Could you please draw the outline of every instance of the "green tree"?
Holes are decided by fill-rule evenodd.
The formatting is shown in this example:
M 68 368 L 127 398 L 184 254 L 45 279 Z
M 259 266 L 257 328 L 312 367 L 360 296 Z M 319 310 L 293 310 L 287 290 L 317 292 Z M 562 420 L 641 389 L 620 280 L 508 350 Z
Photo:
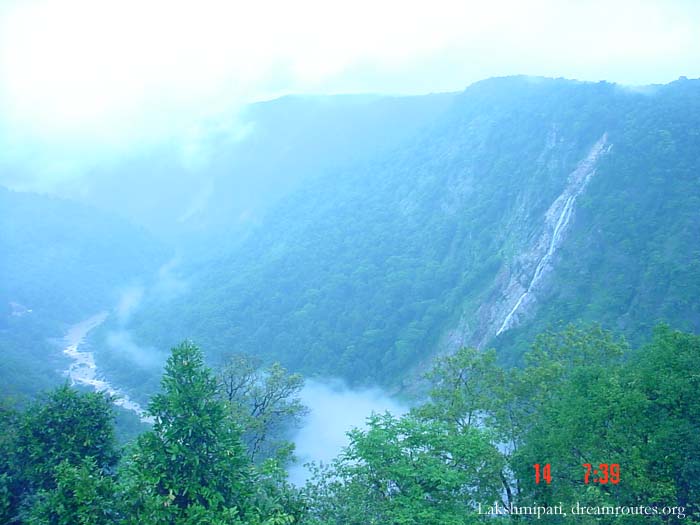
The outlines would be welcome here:
M 313 503 L 309 523 L 360 525 L 375 524 L 455 525 L 478 522 L 477 503 L 497 499 L 500 488 L 499 474 L 503 461 L 486 432 L 474 427 L 458 432 L 444 422 L 426 420 L 410 414 L 398 418 L 388 414 L 374 415 L 368 419 L 366 430 L 355 429 L 349 433 L 350 443 L 345 452 L 330 467 L 317 470 L 316 475 L 307 488 Z
M 454 354 L 437 359 L 433 369 L 425 375 L 431 384 L 429 401 L 413 410 L 425 421 L 445 426 L 456 441 L 461 436 L 478 430 L 483 439 L 489 439 L 492 447 L 500 452 L 492 458 L 494 469 L 488 472 L 499 480 L 501 487 L 496 498 L 506 505 L 512 502 L 516 489 L 508 461 L 517 446 L 517 436 L 519 431 L 514 398 L 508 381 L 509 375 L 497 364 L 495 350 L 481 351 L 471 348 L 462 348 Z
M 582 329 L 570 327 L 562 331 L 540 335 L 526 359 L 527 367 L 511 372 L 511 387 L 518 397 L 518 416 L 522 421 L 519 445 L 512 458 L 512 465 L 518 481 L 520 505 L 533 501 L 553 505 L 561 501 L 575 501 L 592 506 L 682 506 L 686 508 L 686 522 L 692 522 L 698 490 L 697 475 L 700 465 L 695 459 L 699 451 L 700 405 L 697 400 L 698 377 L 694 372 L 700 365 L 700 338 L 659 327 L 652 343 L 635 352 L 630 351 L 626 343 L 609 332 L 593 327 Z M 602 464 L 620 464 L 620 484 L 602 484 L 591 481 L 597 476 L 591 472 L 588 484 L 584 483 L 584 463 L 596 469 Z M 637 516 L 581 517 L 581 523 L 631 524 L 639 521 Z M 533 463 L 551 463 L 553 482 L 534 484 Z M 663 523 L 665 519 L 659 516 L 644 518 L 647 523 Z M 549 523 L 564 522 L 561 518 L 550 518 Z
M 148 410 L 154 421 L 153 429 L 139 437 L 124 466 L 126 502 L 129 510 L 129 523 L 167 524 L 222 523 L 239 523 L 239 516 L 244 516 L 251 491 L 251 468 L 240 438 L 242 432 L 233 422 L 223 401 L 217 396 L 217 380 L 204 364 L 201 351 L 193 343 L 185 342 L 173 349 L 166 365 L 162 385 L 162 392 L 152 398 Z
M 50 490 L 56 487 L 56 476 L 55 469 L 64 461 L 71 465 L 80 465 L 85 458 L 92 458 L 99 469 L 108 470 L 114 466 L 118 458 L 115 444 L 113 424 L 113 406 L 111 398 L 103 393 L 82 393 L 65 385 L 53 390 L 44 402 L 32 405 L 25 412 L 19 426 L 18 437 L 18 461 L 22 468 L 22 476 L 30 491 L 38 489 Z
M 0 403 L 0 523 L 10 523 L 16 514 L 20 500 L 22 488 L 20 464 L 17 459 L 17 435 L 19 414 L 3 400 Z
M 298 396 L 304 385 L 304 378 L 299 374 L 289 374 L 278 362 L 263 370 L 258 360 L 245 354 L 234 354 L 220 370 L 218 375 L 220 396 L 226 401 L 232 418 L 244 429 L 242 437 L 251 460 L 260 462 L 268 458 L 276 457 L 283 465 L 290 459 L 294 447 L 286 438 L 292 429 L 296 427 L 308 410 L 303 404 Z
M 117 524 L 119 517 L 116 512 L 115 497 L 115 485 L 112 478 L 103 474 L 93 458 L 88 457 L 76 466 L 64 460 L 55 468 L 56 487 L 49 491 L 41 490 L 34 499 L 26 521 L 28 525 L 104 525 Z
M 623 378 L 623 354 L 629 349 L 624 341 L 597 327 L 582 329 L 569 327 L 561 331 L 545 333 L 538 337 L 526 358 L 525 368 L 512 371 L 511 385 L 518 397 L 517 417 L 521 422 L 517 448 L 513 454 L 512 463 L 519 489 L 517 503 L 521 505 L 534 501 L 547 505 L 578 501 L 583 505 L 621 505 L 635 503 L 618 487 L 584 483 L 584 464 L 625 464 L 626 484 L 633 481 L 632 471 L 644 469 L 642 458 L 634 452 L 639 440 L 634 419 L 645 402 L 636 389 Z M 552 465 L 552 482 L 536 484 L 533 468 L 535 463 Z M 561 518 L 549 518 L 555 522 Z
M 500 432 L 498 438 L 503 442 L 511 442 L 514 430 L 510 403 L 512 399 L 507 382 L 507 372 L 497 364 L 496 355 L 494 350 L 482 351 L 471 348 L 462 348 L 451 355 L 437 359 L 431 371 L 426 374 L 426 378 L 430 383 L 429 400 L 417 409 L 417 413 L 426 418 L 439 420 L 454 426 L 456 432 L 476 427 L 487 427 Z
M 643 454 L 647 461 L 648 468 L 644 474 L 650 483 L 672 487 L 672 497 L 663 502 L 685 507 L 690 520 L 700 521 L 700 398 L 698 394 L 700 387 L 700 336 L 673 330 L 664 324 L 655 329 L 652 341 L 642 348 L 629 373 L 630 379 L 642 392 L 646 400 L 644 410 L 636 415 L 636 426 L 644 433 Z

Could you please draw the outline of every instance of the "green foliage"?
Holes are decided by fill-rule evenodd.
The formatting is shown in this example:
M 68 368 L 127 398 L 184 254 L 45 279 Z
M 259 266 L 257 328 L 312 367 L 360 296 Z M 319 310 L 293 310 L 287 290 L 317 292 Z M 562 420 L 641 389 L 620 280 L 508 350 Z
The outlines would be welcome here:
M 16 514 L 20 501 L 23 488 L 20 472 L 20 464 L 17 460 L 17 437 L 19 414 L 3 400 L 0 403 L 0 523 L 10 523 L 12 517 Z
M 648 437 L 648 446 L 642 450 L 654 479 L 674 489 L 674 495 L 679 504 L 694 510 L 696 520 L 700 522 L 700 401 L 698 394 L 700 388 L 700 337 L 672 330 L 665 324 L 656 329 L 651 343 L 642 348 L 638 357 L 639 364 L 630 375 L 647 400 L 644 410 L 638 412 L 636 424 Z
M 289 483 L 286 472 L 278 459 L 269 458 L 256 468 L 253 484 L 255 488 L 250 500 L 250 507 L 255 511 L 247 516 L 248 522 L 252 524 L 271 525 L 289 525 L 300 523 L 307 512 L 307 506 L 299 489 Z
M 117 288 L 131 281 L 143 278 L 163 263 L 168 254 L 162 245 L 143 231 L 116 217 L 78 203 L 37 194 L 10 191 L 0 186 L 0 277 L 0 352 L 4 358 L 0 361 L 0 381 L 5 395 L 14 395 L 33 400 L 41 392 L 61 384 L 64 380 L 60 372 L 68 366 L 57 345 L 46 340 L 61 335 L 67 323 L 74 323 L 95 314 L 98 310 L 111 308 L 118 299 Z
M 76 466 L 66 461 L 61 462 L 55 469 L 56 487 L 50 490 L 39 492 L 35 498 L 26 521 L 27 525 L 113 525 L 117 523 L 114 482 L 99 469 L 94 459 L 89 457 Z
M 409 415 L 398 418 L 386 414 L 372 416 L 367 423 L 368 429 L 350 431 L 350 444 L 344 454 L 328 469 L 321 469 L 307 489 L 313 502 L 310 511 L 309 523 L 338 524 L 453 524 L 474 523 L 480 520 L 475 513 L 476 503 L 497 498 L 500 486 L 499 471 L 502 461 L 484 432 L 476 428 L 460 431 L 438 421 L 425 420 Z
M 64 322 L 75 322 L 103 308 L 111 307 L 116 298 L 115 287 L 157 268 L 168 254 L 163 247 L 148 234 L 115 216 L 75 202 L 32 193 L 16 192 L 0 187 L 0 250 L 11 257 L 0 257 L 0 294 L 4 301 L 17 302 L 33 311 L 27 314 Z M 0 314 L 0 328 L 6 317 Z M 2 304 L 0 308 L 2 314 L 7 305 Z
M 250 466 L 240 439 L 241 432 L 227 412 L 225 404 L 217 395 L 217 382 L 211 371 L 204 366 L 201 351 L 191 343 L 186 342 L 174 348 L 166 366 L 162 384 L 162 392 L 153 397 L 148 410 L 154 421 L 153 430 L 142 434 L 126 460 L 124 467 L 127 507 L 130 511 L 128 523 L 236 523 L 250 493 Z
M 50 392 L 45 402 L 35 404 L 26 411 L 19 427 L 17 440 L 18 462 L 22 470 L 22 477 L 31 489 L 53 489 L 56 485 L 55 468 L 64 461 L 73 466 L 79 465 L 86 458 L 92 458 L 99 469 L 109 469 L 116 463 L 118 456 L 115 449 L 114 432 L 112 425 L 113 409 L 111 398 L 103 393 L 81 393 L 65 385 Z
M 187 341 L 172 350 L 162 382 L 163 391 L 152 399 L 148 409 L 154 420 L 152 430 L 143 433 L 124 455 L 116 473 L 111 398 L 100 393 L 81 393 L 64 385 L 21 413 L 5 405 L 0 406 L 0 517 L 3 523 L 63 525 L 106 524 L 269 525 L 297 524 L 306 510 L 298 490 L 290 485 L 279 459 L 268 459 L 255 467 L 248 458 L 241 438 L 240 421 L 235 420 L 229 402 L 222 399 L 216 377 L 204 364 L 201 351 Z M 273 412 L 286 404 L 284 396 L 296 391 L 300 379 L 274 366 L 264 382 L 254 386 L 262 392 L 274 392 Z
M 112 425 L 112 406 L 110 398 L 100 393 L 80 393 L 64 385 L 52 391 L 40 402 L 33 403 L 20 412 L 11 409 L 4 405 L 0 407 L 0 517 L 3 523 L 20 523 L 31 518 L 31 523 L 79 523 L 71 518 L 87 509 L 92 497 L 85 492 L 75 501 L 71 491 L 80 485 L 80 490 L 90 491 L 77 479 L 83 476 L 86 484 L 96 480 L 95 490 L 105 496 L 111 492 L 111 482 L 103 476 L 112 469 L 118 459 Z M 47 513 L 58 501 L 62 502 L 50 519 Z
M 619 106 L 609 113 L 615 116 L 609 135 L 613 148 L 603 159 L 587 190 L 578 201 L 575 220 L 567 242 L 563 243 L 548 293 L 541 297 L 541 307 L 534 321 L 517 335 L 521 343 L 532 339 L 536 334 L 561 321 L 580 320 L 599 323 L 623 333 L 633 344 L 640 344 L 651 336 L 653 326 L 662 320 L 685 331 L 700 332 L 700 305 L 696 299 L 700 294 L 700 250 L 696 225 L 700 222 L 700 182 L 696 175 L 700 167 L 700 135 L 697 130 L 700 119 L 700 82 L 680 80 L 657 89 L 655 93 L 630 95 L 619 99 Z M 504 348 L 513 349 L 513 341 L 504 342 Z
M 312 501 L 309 523 L 338 524 L 453 524 L 489 522 L 477 513 L 479 503 L 500 500 L 505 489 L 510 490 L 505 484 L 506 460 L 498 449 L 497 433 L 484 425 L 488 413 L 495 415 L 497 406 L 502 400 L 504 373 L 496 364 L 494 352 L 483 353 L 463 348 L 458 354 L 441 359 L 428 376 L 433 385 L 431 400 L 404 416 L 374 415 L 367 420 L 367 430 L 355 429 L 349 433 L 350 443 L 344 454 L 329 467 L 317 469 L 315 479 L 306 487 Z
M 698 468 L 700 405 L 697 395 L 700 360 L 700 337 L 659 326 L 651 343 L 633 353 L 625 341 L 597 327 L 567 329 L 542 334 L 525 357 L 527 367 L 504 370 L 496 365 L 494 353 L 465 349 L 438 361 L 429 376 L 433 386 L 430 400 L 399 419 L 388 414 L 369 418 L 367 430 L 352 430 L 347 451 L 330 466 L 319 468 L 306 489 L 310 502 L 308 524 L 414 523 L 471 523 L 493 519 L 474 513 L 497 502 L 503 506 L 564 505 L 566 511 L 578 502 L 582 506 L 683 507 L 683 523 L 700 523 Z M 584 483 L 584 467 L 587 462 L 597 469 L 600 463 L 621 465 L 620 484 L 608 484 Z M 607 515 L 577 517 L 578 523 L 626 524 L 639 523 L 639 515 Z M 533 464 L 551 464 L 552 482 L 535 483 Z M 644 521 L 653 524 L 679 521 L 680 517 L 646 516 Z M 574 517 L 542 516 L 541 523 L 569 523 Z
M 30 314 L 19 316 L 8 314 L 3 320 L 3 313 L 0 313 L 0 352 L 4 358 L 0 362 L 0 381 L 3 387 L 3 396 L 16 397 L 26 402 L 37 397 L 40 393 L 60 385 L 65 380 L 57 371 L 66 368 L 66 362 L 56 345 L 46 339 L 47 334 L 60 334 L 64 327 L 57 322 Z
M 511 466 L 519 480 L 520 500 L 555 504 L 560 501 L 579 501 L 583 505 L 629 505 L 683 506 L 690 517 L 697 510 L 696 455 L 698 446 L 697 429 L 700 424 L 700 404 L 690 390 L 695 390 L 697 379 L 691 371 L 700 364 L 700 338 L 660 327 L 651 343 L 635 354 L 622 359 L 627 344 L 596 328 L 585 331 L 570 329 L 558 334 L 546 334 L 539 339 L 528 358 L 529 366 L 513 372 L 514 390 L 518 393 L 521 411 L 517 418 L 528 422 L 522 426 Z M 621 481 L 619 485 L 583 484 L 583 466 L 586 462 L 597 467 L 600 463 L 621 464 Z M 553 479 L 552 484 L 535 486 L 531 468 L 534 463 L 552 463 Z M 608 518 L 607 523 L 635 523 L 635 517 Z M 650 517 L 649 523 L 662 522 L 660 517 Z
M 212 259 L 190 265 L 192 295 L 165 304 L 153 301 L 134 321 L 139 342 L 165 347 L 186 336 L 196 337 L 217 358 L 231 351 L 253 353 L 307 374 L 339 375 L 352 383 L 401 385 L 408 371 L 425 368 L 428 355 L 443 349 L 444 335 L 466 320 L 464 345 L 482 345 L 489 333 L 487 309 L 503 299 L 503 283 L 520 264 L 518 257 L 541 232 L 544 213 L 561 193 L 572 170 L 605 131 L 613 148 L 603 156 L 585 192 L 578 198 L 566 238 L 552 262 L 546 285 L 537 293 L 537 309 L 528 313 L 519 329 L 508 331 L 493 342 L 503 362 L 516 363 L 537 334 L 561 322 L 595 321 L 622 332 L 636 344 L 649 336 L 652 326 L 662 318 L 686 330 L 700 331 L 698 304 L 700 269 L 696 224 L 700 223 L 699 137 L 696 131 L 700 117 L 700 81 L 675 82 L 644 96 L 609 84 L 518 78 L 492 79 L 469 86 L 427 131 L 415 131 L 400 146 L 369 159 L 360 165 L 341 162 L 328 166 L 326 175 L 307 183 L 278 203 L 240 242 Z
M 482 423 L 486 414 L 495 414 L 502 404 L 506 395 L 504 371 L 497 365 L 495 351 L 480 352 L 474 349 L 463 348 L 454 354 L 437 360 L 433 368 L 426 376 L 432 387 L 430 391 L 431 402 L 420 407 L 417 412 L 423 416 L 442 420 L 452 425 L 459 431 L 475 427 Z
M 219 391 L 226 404 L 231 416 L 243 430 L 242 438 L 247 447 L 249 458 L 257 462 L 274 457 L 284 463 L 290 459 L 294 446 L 285 439 L 294 428 L 298 427 L 302 417 L 308 412 L 298 396 L 305 382 L 300 374 L 289 374 L 278 362 L 263 370 L 259 361 L 248 355 L 239 354 L 230 357 L 218 372 Z
M 204 364 L 200 350 L 188 341 L 173 349 L 162 382 L 162 390 L 148 406 L 155 424 L 133 444 L 116 474 L 110 399 L 102 394 L 82 394 L 64 386 L 21 413 L 4 406 L 0 407 L 0 517 L 9 524 L 280 525 L 443 525 L 489 523 L 494 519 L 482 511 L 497 501 L 501 506 L 570 505 L 684 508 L 683 523 L 700 523 L 700 442 L 698 431 L 700 427 L 700 337 L 659 325 L 648 345 L 632 350 L 625 340 L 596 326 L 542 333 L 525 356 L 524 368 L 501 369 L 493 351 L 466 349 L 440 359 L 426 376 L 431 385 L 430 398 L 403 416 L 372 414 L 365 428 L 350 430 L 348 448 L 328 466 L 316 467 L 313 478 L 302 491 L 290 486 L 280 456 L 253 464 L 240 437 L 244 431 L 228 399 L 264 400 L 271 391 L 280 411 L 293 405 L 298 380 L 276 365 L 261 376 L 251 359 L 239 356 L 218 379 Z M 620 484 L 584 483 L 584 464 L 620 464 Z M 640 519 L 633 515 L 580 516 L 577 522 L 594 525 L 631 525 Z M 535 483 L 533 464 L 551 464 L 552 482 Z M 651 525 L 677 522 L 681 519 L 658 515 L 643 518 Z M 570 517 L 542 516 L 541 524 L 569 523 Z M 261 396 L 240 397 L 241 391 L 256 390 Z
M 583 464 L 616 463 L 625 465 L 626 483 L 632 483 L 632 471 L 646 472 L 635 449 L 639 443 L 636 420 L 645 401 L 623 376 L 622 351 L 626 344 L 595 327 L 585 332 L 569 328 L 562 332 L 542 334 L 527 357 L 528 367 L 513 373 L 515 388 L 519 396 L 517 419 L 528 423 L 521 425 L 512 464 L 520 483 L 520 499 L 555 504 L 560 501 L 580 501 L 582 505 L 609 504 L 632 504 L 617 491 L 614 495 L 599 486 L 583 484 Z M 554 465 L 552 485 L 534 485 L 533 463 Z M 637 492 L 640 502 L 646 501 L 643 493 Z

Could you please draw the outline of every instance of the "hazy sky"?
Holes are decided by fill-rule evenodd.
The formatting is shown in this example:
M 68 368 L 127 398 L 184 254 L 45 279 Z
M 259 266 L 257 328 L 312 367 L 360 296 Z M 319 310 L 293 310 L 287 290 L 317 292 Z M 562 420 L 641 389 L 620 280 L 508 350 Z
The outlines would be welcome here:
M 67 147 L 83 136 L 110 149 L 172 129 L 184 129 L 193 119 L 234 108 L 246 102 L 294 92 L 330 93 L 345 92 L 412 93 L 458 90 L 477 80 L 497 75 L 528 74 L 636 84 L 669 82 L 679 76 L 700 77 L 700 0 L 585 0 L 492 0 L 480 2 L 435 0 L 421 2 L 369 0 L 344 1 L 314 0 L 237 2 L 233 0 L 1 0 L 0 5 L 0 144 L 19 155 L 27 143 L 50 143 L 56 149 Z

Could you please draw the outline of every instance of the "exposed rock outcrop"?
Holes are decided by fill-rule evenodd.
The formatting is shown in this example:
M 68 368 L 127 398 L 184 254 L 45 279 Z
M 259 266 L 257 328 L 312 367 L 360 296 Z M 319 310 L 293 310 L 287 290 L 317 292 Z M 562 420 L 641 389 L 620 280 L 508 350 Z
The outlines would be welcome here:
M 575 210 L 577 198 L 584 192 L 595 172 L 600 158 L 612 148 L 605 132 L 568 176 L 564 189 L 545 212 L 539 232 L 532 236 L 534 240 L 503 266 L 496 277 L 494 290 L 475 312 L 465 314 L 456 327 L 443 337 L 440 352 L 451 352 L 464 345 L 484 347 L 495 337 L 517 326 L 535 310 L 540 292 L 553 268 L 556 253 L 565 240 Z

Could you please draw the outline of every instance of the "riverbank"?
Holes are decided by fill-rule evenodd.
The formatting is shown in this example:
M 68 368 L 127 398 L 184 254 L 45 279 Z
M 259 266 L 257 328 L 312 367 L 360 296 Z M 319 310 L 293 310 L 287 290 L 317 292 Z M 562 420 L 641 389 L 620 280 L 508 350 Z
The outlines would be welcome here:
M 97 367 L 93 353 L 81 348 L 89 332 L 102 324 L 108 316 L 108 312 L 101 312 L 70 327 L 64 338 L 65 347 L 63 351 L 72 361 L 65 373 L 71 379 L 71 385 L 79 385 L 94 389 L 96 391 L 107 393 L 114 398 L 114 404 L 134 413 L 144 422 L 152 423 L 151 418 L 146 415 L 143 407 L 118 389 L 114 387 L 106 380 L 98 377 Z

